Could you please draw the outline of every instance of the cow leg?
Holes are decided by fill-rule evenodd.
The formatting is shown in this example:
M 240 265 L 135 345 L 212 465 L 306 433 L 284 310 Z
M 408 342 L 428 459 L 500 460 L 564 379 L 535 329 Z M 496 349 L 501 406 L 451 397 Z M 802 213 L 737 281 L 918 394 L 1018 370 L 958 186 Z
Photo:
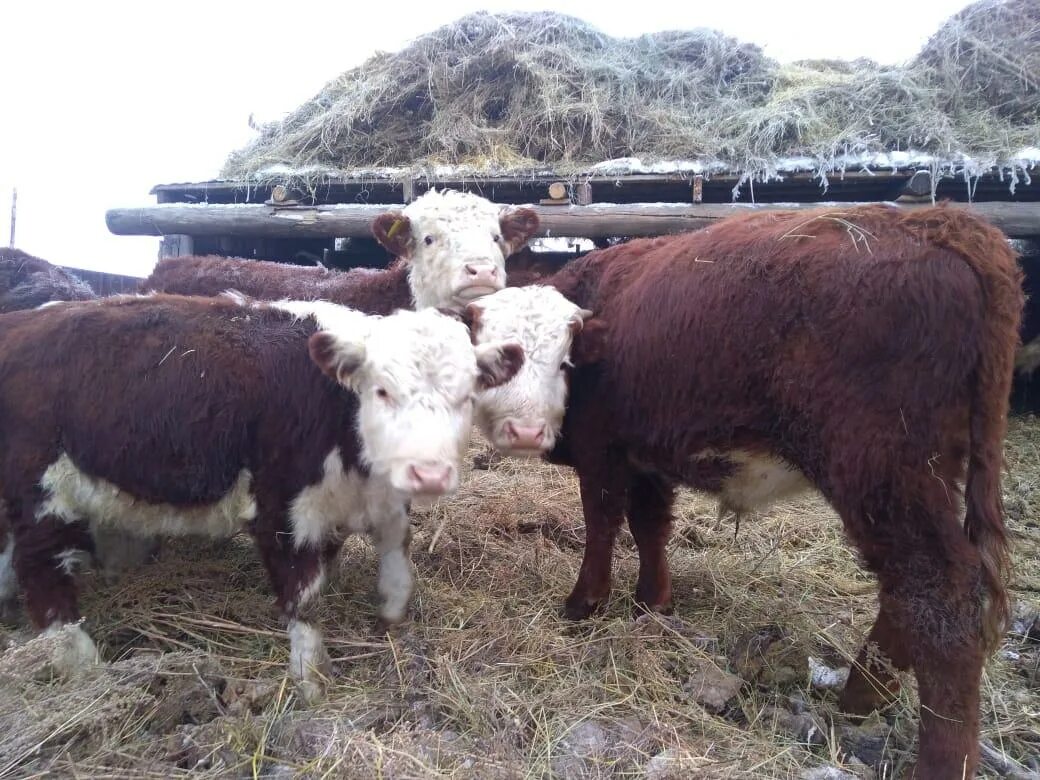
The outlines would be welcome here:
M 983 663 L 982 620 L 983 591 L 979 551 L 965 536 L 955 509 L 943 489 L 933 489 L 938 480 L 926 478 L 926 483 L 911 484 L 913 491 L 884 486 L 871 494 L 887 497 L 886 506 L 850 515 L 842 512 L 848 530 L 870 568 L 877 573 L 880 585 L 881 613 L 877 633 L 896 664 L 905 663 L 914 670 L 918 684 L 920 716 L 917 778 L 972 777 L 978 761 L 979 697 Z
M 2 532 L 0 536 L 0 619 L 8 620 L 13 618 L 17 612 L 18 583 L 14 568 L 14 535 L 8 532 Z M 4 504 L 0 502 L 0 509 Z
M 326 545 L 312 543 L 308 540 L 297 540 L 287 526 L 284 514 L 265 513 L 261 512 L 251 528 L 260 554 L 268 573 L 276 596 L 277 604 L 286 622 L 290 645 L 289 675 L 296 681 L 301 697 L 308 703 L 314 703 L 322 697 L 324 690 L 324 680 L 332 669 L 323 642 L 321 631 L 308 619 L 318 601 L 325 577 L 324 563 L 328 549 Z
M 839 702 L 842 711 L 851 715 L 864 716 L 875 710 L 883 709 L 894 700 L 901 686 L 897 671 L 907 671 L 911 665 L 911 659 L 903 637 L 899 631 L 885 599 L 881 603 L 877 618 L 853 666 Z
M 674 499 L 674 487 L 656 475 L 640 473 L 634 475 L 630 483 L 627 498 L 627 514 L 630 530 L 637 545 L 639 556 L 639 572 L 635 594 L 635 607 L 637 612 L 654 611 L 667 614 L 671 613 L 671 580 L 666 550 L 666 546 L 672 527 L 672 506 Z
M 609 595 L 611 580 L 613 547 L 621 523 L 629 475 L 620 468 L 584 469 L 579 466 L 578 473 L 586 530 L 584 555 L 576 584 L 565 602 L 564 614 L 567 619 L 576 620 L 587 618 L 601 607 Z
M 43 512 L 36 517 L 36 508 L 41 506 L 41 496 L 37 490 L 31 500 L 8 502 L 13 531 L 13 564 L 25 598 L 26 610 L 34 627 L 42 631 L 44 636 L 58 637 L 52 656 L 52 666 L 59 675 L 72 675 L 96 663 L 98 658 L 96 646 L 90 637 L 78 624 L 80 619 L 74 576 L 75 566 L 92 553 L 92 542 L 86 523 Z
M 383 628 L 400 623 L 406 619 L 409 605 L 415 582 L 409 552 L 411 536 L 409 516 L 406 505 L 399 502 L 388 507 L 377 519 L 371 534 L 376 551 L 380 558 L 377 590 L 382 600 L 379 610 L 379 618 Z

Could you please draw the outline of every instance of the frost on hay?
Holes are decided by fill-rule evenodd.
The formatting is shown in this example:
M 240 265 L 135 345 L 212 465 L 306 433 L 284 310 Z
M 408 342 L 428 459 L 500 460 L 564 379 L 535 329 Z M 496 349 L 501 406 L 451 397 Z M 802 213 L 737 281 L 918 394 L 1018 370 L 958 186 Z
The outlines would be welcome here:
M 255 141 L 230 156 L 221 175 L 230 178 L 289 179 L 294 172 L 310 180 L 357 169 L 462 166 L 473 175 L 551 170 L 570 174 L 605 160 L 636 156 L 648 162 L 679 159 L 703 161 L 705 168 L 762 177 L 781 169 L 783 159 L 806 158 L 819 173 L 844 169 L 846 160 L 911 149 L 942 161 L 970 159 L 976 166 L 1008 165 L 1022 147 L 1040 145 L 1037 76 L 1040 71 L 1040 0 L 981 0 L 947 22 L 908 66 L 881 66 L 869 61 L 808 61 L 780 66 L 758 48 L 707 29 L 655 33 L 634 38 L 613 38 L 575 18 L 549 12 L 492 14 L 480 11 L 423 36 L 397 53 L 381 53 L 338 77 L 282 121 L 262 126 Z

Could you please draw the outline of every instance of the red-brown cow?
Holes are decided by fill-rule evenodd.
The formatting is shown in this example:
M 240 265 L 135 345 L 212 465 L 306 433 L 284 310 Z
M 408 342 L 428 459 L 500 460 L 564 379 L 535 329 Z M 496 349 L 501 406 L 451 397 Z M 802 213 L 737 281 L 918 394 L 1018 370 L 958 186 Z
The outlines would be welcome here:
M 569 618 L 587 617 L 609 594 L 613 542 L 625 513 L 641 559 L 635 600 L 646 609 L 669 609 L 672 589 L 665 551 L 678 484 L 718 493 L 736 510 L 758 506 L 800 487 L 816 486 L 840 515 L 848 536 L 880 583 L 880 612 L 869 637 L 898 669 L 915 671 L 922 701 L 918 777 L 949 778 L 973 773 L 977 765 L 979 686 L 984 658 L 1000 641 L 1009 605 L 1005 588 L 1008 557 L 999 486 L 1009 392 L 1023 298 L 1016 261 L 1000 231 L 959 209 L 944 207 L 908 211 L 874 206 L 825 211 L 759 213 L 735 217 L 703 231 L 630 243 L 589 253 L 548 280 L 567 297 L 607 322 L 609 346 L 600 364 L 573 369 L 568 410 L 554 459 L 576 466 L 587 527 L 585 555 L 576 586 L 565 603 Z M 882 703 L 898 682 L 864 651 L 842 697 L 846 711 L 865 712 Z
M 431 190 L 399 211 L 394 209 L 378 216 L 372 223 L 372 235 L 397 259 L 387 270 L 355 269 L 345 272 L 319 268 L 295 267 L 277 263 L 209 257 L 172 258 L 160 262 L 151 276 L 142 282 L 141 290 L 196 295 L 216 295 L 230 288 L 268 301 L 282 297 L 311 300 L 323 299 L 372 314 L 388 314 L 398 309 L 437 307 L 460 309 L 471 300 L 504 287 L 507 257 L 521 249 L 538 229 L 538 215 L 529 208 L 501 207 L 472 193 Z
M 0 248 L 0 313 L 31 309 L 51 301 L 92 299 L 97 297 L 88 285 L 68 272 L 42 259 L 13 248 Z

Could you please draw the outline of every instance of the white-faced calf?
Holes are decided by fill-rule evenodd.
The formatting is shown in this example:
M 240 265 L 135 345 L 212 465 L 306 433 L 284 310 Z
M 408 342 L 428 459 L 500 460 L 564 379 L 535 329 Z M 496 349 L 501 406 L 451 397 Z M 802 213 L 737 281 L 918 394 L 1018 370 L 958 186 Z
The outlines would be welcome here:
M 383 599 L 379 614 L 387 623 L 403 620 L 414 581 L 408 555 L 408 502 L 415 497 L 445 494 L 457 488 L 460 460 L 470 434 L 474 393 L 508 381 L 524 362 L 520 346 L 501 342 L 473 345 L 464 324 L 433 310 L 373 318 L 329 303 L 284 302 L 263 304 L 229 296 L 211 299 L 160 295 L 69 304 L 9 315 L 0 336 L 0 483 L 14 546 L 8 545 L 31 619 L 38 628 L 53 631 L 79 619 L 73 575 L 74 561 L 91 548 L 90 522 L 128 534 L 232 534 L 245 524 L 254 536 L 288 625 L 292 649 L 290 669 L 306 696 L 316 695 L 325 658 L 320 632 L 307 619 L 324 582 L 326 564 L 337 554 L 345 534 L 367 532 L 380 556 L 378 589 Z M 70 667 L 94 661 L 95 648 L 87 633 L 70 631 L 56 665 Z
M 494 343 L 503 340 L 521 344 L 525 355 L 524 364 L 514 378 L 507 383 L 479 392 L 474 418 L 483 435 L 502 453 L 520 456 L 535 456 L 547 453 L 555 447 L 563 420 L 567 400 L 570 369 L 577 365 L 591 364 L 599 360 L 605 345 L 605 325 L 588 311 L 570 302 L 553 287 L 533 286 L 508 288 L 470 303 L 465 314 L 476 344 Z

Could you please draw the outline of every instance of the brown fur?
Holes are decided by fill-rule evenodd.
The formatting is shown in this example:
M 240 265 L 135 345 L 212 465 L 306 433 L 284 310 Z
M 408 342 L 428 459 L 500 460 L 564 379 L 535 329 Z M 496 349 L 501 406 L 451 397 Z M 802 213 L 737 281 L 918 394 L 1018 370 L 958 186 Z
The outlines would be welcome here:
M 88 300 L 97 297 L 88 285 L 68 272 L 42 259 L 13 248 L 0 248 L 0 313 L 31 309 L 51 301 L 70 300 Z
M 313 267 L 302 267 L 273 262 L 207 256 L 171 258 L 161 261 L 150 276 L 141 283 L 141 290 L 191 295 L 213 296 L 230 289 L 265 300 L 285 298 L 301 300 L 324 300 L 343 305 L 371 314 L 389 314 L 396 310 L 413 308 L 406 262 L 398 260 L 388 268 L 379 270 L 361 269 L 339 271 Z
M 142 292 L 152 291 L 186 295 L 214 296 L 230 289 L 264 300 L 287 298 L 299 300 L 325 300 L 371 314 L 389 314 L 398 309 L 412 309 L 413 305 L 408 279 L 408 261 L 397 260 L 386 269 L 353 269 L 348 271 L 215 256 L 191 256 L 165 259 L 159 262 L 151 275 L 139 285 Z M 528 257 L 522 253 L 507 258 L 507 283 L 512 286 L 536 283 L 549 275 L 549 265 L 533 265 Z M 516 279 L 511 264 L 514 257 L 518 258 Z
M 294 547 L 286 508 L 301 489 L 320 480 L 325 456 L 338 445 L 346 468 L 358 465 L 359 444 L 354 433 L 355 396 L 327 378 L 308 355 L 308 340 L 314 331 L 313 323 L 296 321 L 291 314 L 267 308 L 254 309 L 244 318 L 241 307 L 222 299 L 157 296 L 153 298 L 119 298 L 7 315 L 0 339 L 0 488 L 16 543 L 15 566 L 33 623 L 39 627 L 78 619 L 74 581 L 56 566 L 57 556 L 66 549 L 91 549 L 91 540 L 83 523 L 68 524 L 50 515 L 34 517 L 43 496 L 39 483 L 45 469 L 65 451 L 82 472 L 108 481 L 139 500 L 185 507 L 214 502 L 228 492 L 242 468 L 251 470 L 258 513 L 252 531 L 286 617 L 293 617 L 300 594 L 337 548 Z
M 922 701 L 919 776 L 946 778 L 974 772 L 977 763 L 979 682 L 984 657 L 1000 640 L 1007 614 L 1007 545 L 998 485 L 1012 368 L 1023 302 L 1019 269 L 1003 235 L 990 225 L 952 206 L 905 212 L 887 206 L 747 214 L 694 233 L 643 240 L 589 253 L 548 281 L 609 324 L 609 347 L 600 365 L 574 370 L 563 438 L 553 458 L 577 467 L 587 527 L 586 556 L 566 614 L 582 618 L 608 596 L 613 540 L 625 511 L 641 557 L 636 599 L 642 608 L 669 609 L 671 594 L 665 551 L 676 485 L 716 492 L 731 467 L 724 453 L 737 449 L 779 456 L 801 470 L 839 512 L 848 536 L 880 583 L 880 613 L 871 637 L 898 668 L 915 670 Z M 865 679 L 874 667 L 855 669 L 842 703 L 850 710 L 870 709 L 885 698 Z M 959 483 L 966 478 L 966 515 L 958 510 Z

